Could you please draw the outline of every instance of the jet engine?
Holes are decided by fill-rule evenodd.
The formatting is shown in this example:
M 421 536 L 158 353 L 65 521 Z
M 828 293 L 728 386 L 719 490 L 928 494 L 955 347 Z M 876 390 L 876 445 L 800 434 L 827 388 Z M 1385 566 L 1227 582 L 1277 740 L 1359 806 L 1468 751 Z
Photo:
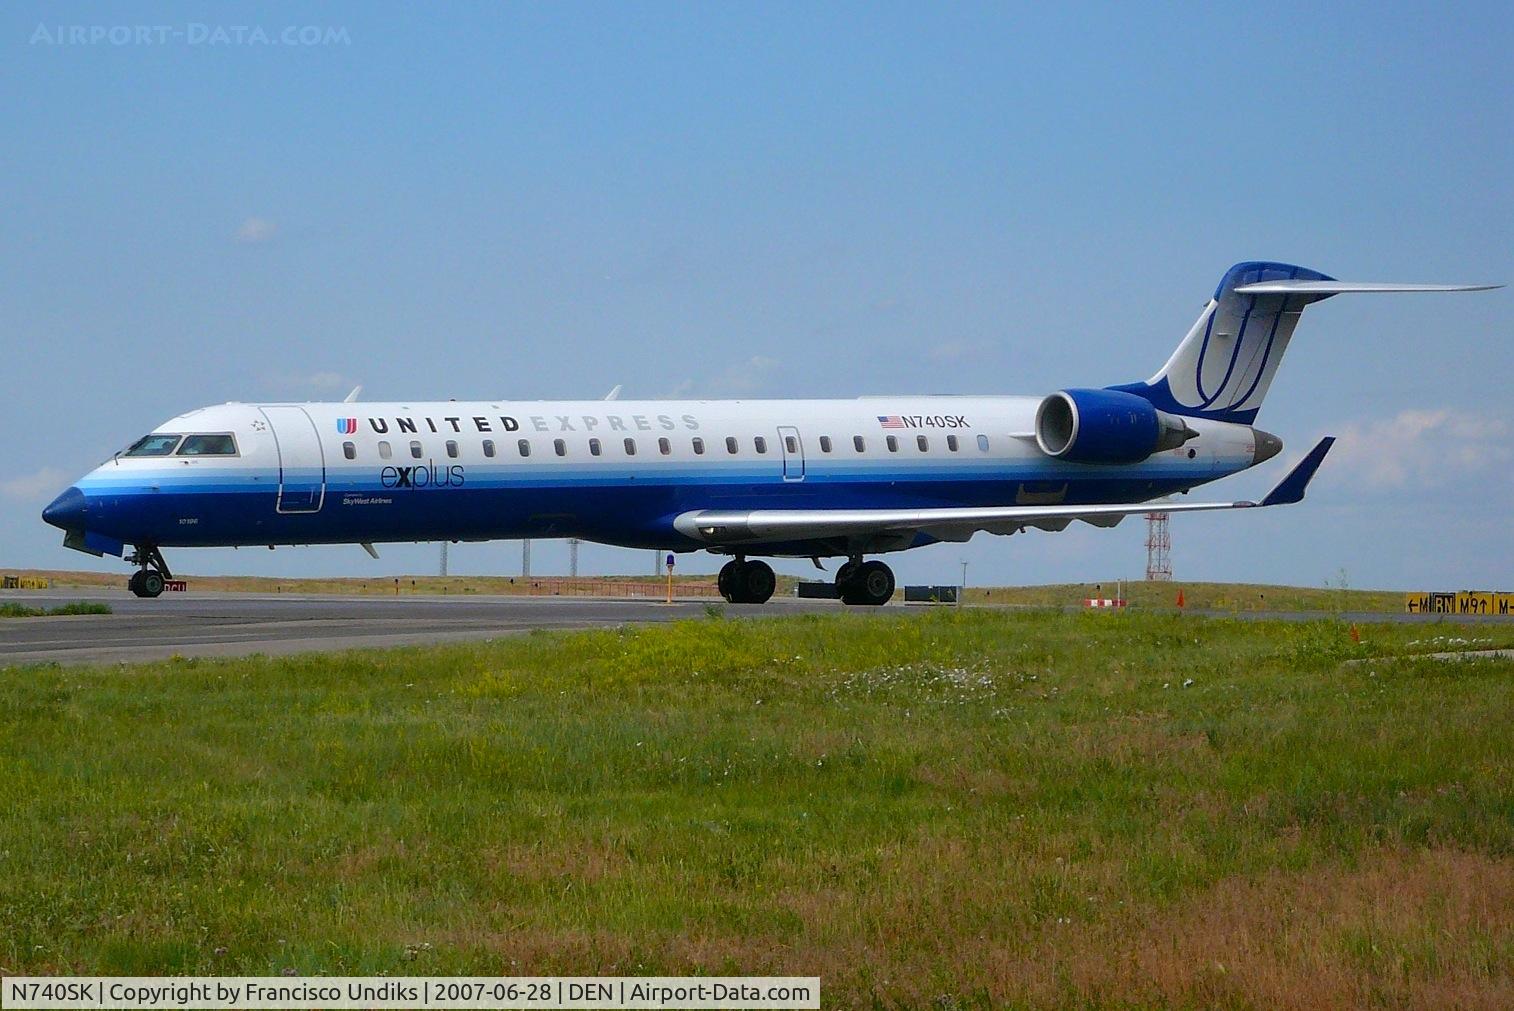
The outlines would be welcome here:
M 1128 464 L 1139 462 L 1159 451 L 1175 448 L 1197 435 L 1182 418 L 1157 409 L 1144 398 L 1122 391 L 1102 389 L 1069 389 L 1056 392 L 1043 399 L 1036 412 L 1034 432 L 1038 446 L 1049 456 L 1079 463 Z

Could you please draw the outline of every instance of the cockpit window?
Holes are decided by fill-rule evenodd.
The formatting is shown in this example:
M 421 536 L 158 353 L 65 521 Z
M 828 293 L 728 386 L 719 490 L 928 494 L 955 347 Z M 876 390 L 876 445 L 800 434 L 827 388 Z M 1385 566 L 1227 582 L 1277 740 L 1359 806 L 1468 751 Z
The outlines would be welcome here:
M 200 434 L 186 436 L 176 455 L 185 456 L 236 456 L 237 451 L 233 436 L 229 434 Z
M 146 436 L 140 439 L 129 447 L 122 455 L 129 457 L 150 457 L 170 455 L 178 444 L 182 436 L 175 434 L 158 433 Z

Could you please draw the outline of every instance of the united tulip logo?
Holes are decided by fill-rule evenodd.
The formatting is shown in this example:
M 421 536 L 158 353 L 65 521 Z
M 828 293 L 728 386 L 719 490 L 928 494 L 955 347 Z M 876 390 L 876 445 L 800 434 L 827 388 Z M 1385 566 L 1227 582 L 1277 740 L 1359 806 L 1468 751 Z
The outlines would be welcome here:
M 358 421 L 354 416 L 347 418 L 338 418 L 336 422 L 337 430 L 339 434 L 348 435 L 353 434 L 357 431 Z

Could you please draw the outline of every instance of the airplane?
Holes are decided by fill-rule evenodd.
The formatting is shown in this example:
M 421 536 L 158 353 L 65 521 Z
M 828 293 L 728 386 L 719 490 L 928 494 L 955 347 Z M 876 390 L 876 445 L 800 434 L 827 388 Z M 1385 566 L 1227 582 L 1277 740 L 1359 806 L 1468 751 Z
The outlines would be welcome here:
M 171 577 L 165 547 L 359 543 L 376 559 L 378 542 L 574 537 L 614 545 L 730 556 L 718 576 L 719 591 L 731 603 L 765 603 L 776 589 L 773 569 L 760 557 L 843 558 L 834 578 L 840 600 L 851 605 L 881 605 L 895 593 L 894 573 L 876 555 L 988 533 L 1065 529 L 1073 520 L 1109 528 L 1132 514 L 1262 508 L 1299 502 L 1334 440 L 1323 438 L 1261 501 L 1158 501 L 1266 462 L 1282 450 L 1281 439 L 1254 424 L 1304 307 L 1338 294 L 1486 290 L 1500 285 L 1349 283 L 1291 264 L 1251 260 L 1229 268 L 1197 320 L 1163 367 L 1150 380 L 1098 388 L 1070 387 L 1042 396 L 910 396 L 832 400 L 629 401 L 614 399 L 558 402 L 227 403 L 181 413 L 115 454 L 55 498 L 41 518 L 65 532 L 64 545 L 96 555 L 118 555 L 137 568 L 127 586 L 140 597 L 157 597 Z

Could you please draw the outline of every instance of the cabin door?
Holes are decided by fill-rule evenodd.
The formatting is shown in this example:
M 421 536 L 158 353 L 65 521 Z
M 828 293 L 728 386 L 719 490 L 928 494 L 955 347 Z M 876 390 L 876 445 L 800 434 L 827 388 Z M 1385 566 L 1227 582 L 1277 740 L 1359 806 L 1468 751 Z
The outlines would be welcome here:
M 275 510 L 280 513 L 313 513 L 319 511 L 323 503 L 326 480 L 323 449 L 314 422 L 304 408 L 297 406 L 269 406 L 260 409 L 269 423 L 274 434 L 279 456 L 279 491 Z
M 805 462 L 802 441 L 797 428 L 790 426 L 780 426 L 777 428 L 783 463 L 783 479 L 787 482 L 796 482 L 803 481 L 805 474 Z

